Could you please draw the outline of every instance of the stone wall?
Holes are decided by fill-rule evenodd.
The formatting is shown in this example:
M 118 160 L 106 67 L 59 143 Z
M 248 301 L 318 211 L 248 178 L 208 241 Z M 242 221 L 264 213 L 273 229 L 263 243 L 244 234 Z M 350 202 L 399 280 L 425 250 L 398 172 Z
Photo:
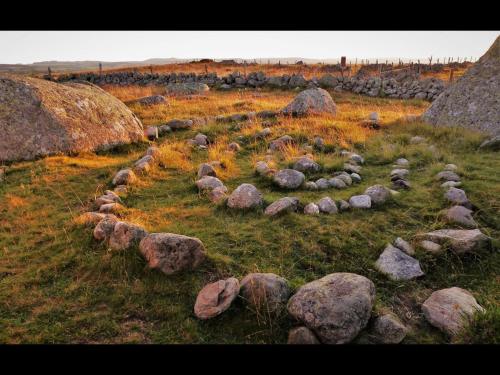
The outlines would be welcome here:
M 114 72 L 100 75 L 96 73 L 66 74 L 58 76 L 57 81 L 85 80 L 100 85 L 108 84 L 123 85 L 167 85 L 173 83 L 202 82 L 215 89 L 227 90 L 235 88 L 251 88 L 264 87 L 284 89 L 293 89 L 319 86 L 339 92 L 346 91 L 372 96 L 408 99 L 412 98 L 434 100 L 445 88 L 445 82 L 436 78 L 420 79 L 416 73 L 406 74 L 401 74 L 389 77 L 367 77 L 361 74 L 351 77 L 339 77 L 328 74 L 308 80 L 301 74 L 274 76 L 267 76 L 262 72 L 253 72 L 245 76 L 239 72 L 235 72 L 223 77 L 218 77 L 216 73 L 201 74 L 187 73 L 156 74 L 133 72 Z

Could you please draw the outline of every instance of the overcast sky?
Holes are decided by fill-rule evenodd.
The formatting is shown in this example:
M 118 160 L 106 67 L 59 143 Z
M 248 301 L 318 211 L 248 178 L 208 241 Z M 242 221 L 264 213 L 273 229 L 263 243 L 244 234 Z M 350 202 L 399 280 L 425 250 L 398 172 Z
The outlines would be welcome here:
M 489 47 L 500 33 L 496 31 L 287 31 L 0 31 L 0 63 L 28 63 L 51 60 L 67 61 L 86 60 L 111 61 L 133 61 L 151 58 L 252 58 L 293 57 L 328 59 L 336 59 L 344 55 L 349 58 L 425 58 L 430 56 L 439 57 L 468 57 L 479 58 Z

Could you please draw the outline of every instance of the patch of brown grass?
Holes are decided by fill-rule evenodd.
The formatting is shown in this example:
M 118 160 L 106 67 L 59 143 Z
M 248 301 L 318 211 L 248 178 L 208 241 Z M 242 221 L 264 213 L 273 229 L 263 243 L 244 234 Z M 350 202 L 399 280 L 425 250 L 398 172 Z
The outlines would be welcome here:
M 168 169 L 172 169 L 181 170 L 186 172 L 190 172 L 194 170 L 194 167 L 191 161 L 191 146 L 184 141 L 168 141 L 158 146 L 161 152 L 160 157 L 160 163 L 164 165 Z
M 234 178 L 238 176 L 240 172 L 240 169 L 236 163 L 235 158 L 235 152 L 228 150 L 228 144 L 229 144 L 227 135 L 219 137 L 216 142 L 210 145 L 208 151 L 208 155 L 209 161 L 219 161 L 221 164 L 221 166 L 215 166 L 214 168 L 217 174 L 217 177 L 224 181 L 230 178 Z

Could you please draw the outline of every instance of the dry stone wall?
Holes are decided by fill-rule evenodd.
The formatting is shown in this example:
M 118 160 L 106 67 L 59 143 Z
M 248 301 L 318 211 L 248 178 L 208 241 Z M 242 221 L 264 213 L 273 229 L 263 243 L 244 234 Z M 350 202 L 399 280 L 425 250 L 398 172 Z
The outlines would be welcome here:
M 334 90 L 338 92 L 346 91 L 376 97 L 385 97 L 405 99 L 415 98 L 419 99 L 434 100 L 445 88 L 445 84 L 442 80 L 434 78 L 419 79 L 418 75 L 400 75 L 396 77 L 365 77 L 361 75 L 350 77 L 337 77 L 330 74 L 326 74 L 318 78 L 307 79 L 301 74 L 274 76 L 267 76 L 262 72 L 253 72 L 245 76 L 239 72 L 234 72 L 221 78 L 215 73 L 200 74 L 188 73 L 155 74 L 135 72 L 115 72 L 101 75 L 97 73 L 68 74 L 59 76 L 56 80 L 61 81 L 83 80 L 99 85 L 109 84 L 122 85 L 166 85 L 176 83 L 184 83 L 197 82 L 206 84 L 212 88 L 226 90 L 237 88 L 253 88 L 264 87 L 284 89 L 291 89 L 311 87 L 320 87 Z

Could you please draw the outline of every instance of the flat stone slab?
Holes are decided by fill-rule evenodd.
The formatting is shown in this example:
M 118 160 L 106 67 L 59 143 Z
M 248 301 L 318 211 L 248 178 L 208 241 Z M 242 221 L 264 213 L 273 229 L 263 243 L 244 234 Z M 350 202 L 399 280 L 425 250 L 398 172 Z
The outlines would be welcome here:
M 198 318 L 203 320 L 212 318 L 219 315 L 228 309 L 236 297 L 238 296 L 240 289 L 239 281 L 236 278 L 232 277 L 225 280 L 220 280 L 206 285 L 199 293 L 196 300 L 194 308 L 194 313 Z
M 484 235 L 479 229 L 468 230 L 462 229 L 443 229 L 419 235 L 418 237 L 423 240 L 427 240 L 448 247 L 453 251 L 459 254 L 464 253 L 477 251 L 488 248 L 490 246 L 491 240 L 488 236 Z
M 299 203 L 299 199 L 295 197 L 284 197 L 272 203 L 266 207 L 264 214 L 268 216 L 276 216 L 283 213 L 289 212 L 296 211 Z
M 371 208 L 371 199 L 369 195 L 356 195 L 358 196 L 353 196 L 349 199 L 349 203 L 350 207 L 354 208 L 358 208 L 365 209 Z
M 391 245 L 387 245 L 387 246 L 376 262 L 375 267 L 381 272 L 385 274 L 390 278 L 394 280 L 410 280 L 422 276 L 424 274 L 420 267 L 419 261 L 406 254 L 399 249 Z
M 469 209 L 463 206 L 458 205 L 450 208 L 446 210 L 442 213 L 442 216 L 445 221 L 449 223 L 456 224 L 465 228 L 477 228 L 477 224 L 472 216 L 472 210 Z

